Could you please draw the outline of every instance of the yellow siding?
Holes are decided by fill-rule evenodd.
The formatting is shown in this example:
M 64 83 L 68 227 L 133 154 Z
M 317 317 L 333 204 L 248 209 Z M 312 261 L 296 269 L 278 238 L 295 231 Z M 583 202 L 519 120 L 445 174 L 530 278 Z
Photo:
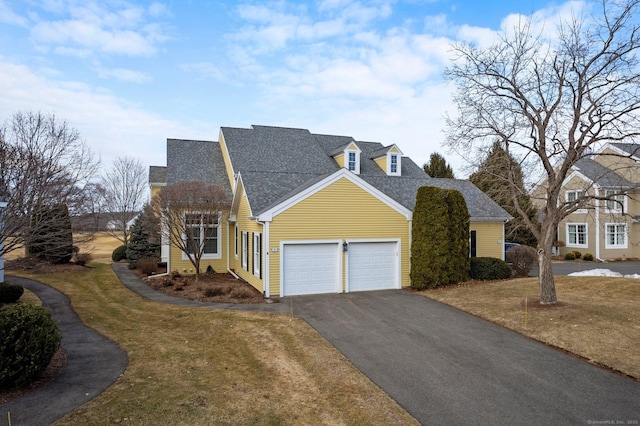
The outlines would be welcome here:
M 640 174 L 640 166 L 634 159 L 623 157 L 619 157 L 620 154 L 616 151 L 607 148 L 604 152 L 606 154 L 613 154 L 611 155 L 600 155 L 593 157 L 597 162 L 614 171 L 628 180 L 632 182 L 638 182 Z
M 476 231 L 476 257 L 486 257 L 503 258 L 503 224 L 499 222 L 478 222 L 472 221 L 470 224 L 470 231 Z
M 238 227 L 238 247 L 239 247 L 237 260 L 235 256 L 235 232 L 232 225 L 230 233 L 230 243 L 229 248 L 230 266 L 237 275 L 260 291 L 264 292 L 264 286 L 263 279 L 257 277 L 252 273 L 253 253 L 253 246 L 252 233 L 262 233 L 263 244 L 265 239 L 264 235 L 263 226 L 255 221 L 248 218 L 252 216 L 246 195 L 243 191 L 236 217 L 236 224 Z M 249 248 L 247 270 L 242 268 L 242 257 L 241 244 L 242 232 L 248 232 L 248 238 Z M 265 250 L 261 250 L 263 258 L 262 273 L 264 277 Z
M 400 239 L 401 257 L 401 286 L 409 286 L 409 223 L 405 217 L 344 177 L 275 217 L 270 225 L 270 242 L 269 252 L 270 292 L 271 296 L 280 296 L 280 241 L 303 240 L 370 239 Z M 345 280 L 343 270 L 343 291 Z M 346 263 L 343 258 L 343 268 Z
M 388 151 L 393 153 L 397 153 L 401 152 L 397 149 L 398 148 L 394 146 Z
M 387 171 L 387 157 L 385 156 L 374 160 L 377 165 L 386 173 Z
M 204 273 L 209 265 L 211 265 L 215 272 L 222 273 L 227 271 L 226 253 L 227 243 L 227 235 L 225 223 L 227 223 L 228 213 L 224 213 L 222 219 L 219 231 L 219 238 L 221 238 L 221 259 L 201 259 L 200 272 Z M 183 252 L 173 245 L 171 245 L 169 257 L 170 259 L 169 263 L 171 271 L 176 271 L 188 275 L 196 273 L 194 267 L 188 259 L 183 260 Z
M 159 193 L 162 188 L 162 186 L 158 186 L 153 185 L 151 188 L 150 195 L 151 199 L 156 195 Z
M 337 163 L 339 167 L 344 168 L 345 166 L 345 157 L 344 153 L 340 153 L 342 154 L 338 154 L 333 157 L 334 159 Z

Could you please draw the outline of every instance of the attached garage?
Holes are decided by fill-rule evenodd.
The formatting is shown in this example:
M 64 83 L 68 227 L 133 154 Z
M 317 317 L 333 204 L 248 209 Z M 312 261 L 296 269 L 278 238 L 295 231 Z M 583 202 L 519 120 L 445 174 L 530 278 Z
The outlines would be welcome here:
M 349 292 L 400 288 L 400 266 L 399 241 L 349 241 L 347 251 L 343 252 L 342 241 L 301 243 L 295 242 L 282 243 L 282 295 L 286 296 L 331 293 L 340 293 L 345 289 Z M 345 272 L 346 286 L 342 286 L 342 266 L 343 258 L 346 263 Z
M 282 248 L 282 257 L 283 261 L 282 270 L 282 296 L 328 293 L 336 293 L 341 292 L 340 278 L 341 260 L 341 246 L 339 242 L 329 242 L 327 243 L 283 243 Z
M 390 289 L 400 288 L 399 273 L 399 243 L 395 241 L 382 241 L 380 242 L 350 242 L 347 254 L 347 287 L 348 291 L 360 291 Z

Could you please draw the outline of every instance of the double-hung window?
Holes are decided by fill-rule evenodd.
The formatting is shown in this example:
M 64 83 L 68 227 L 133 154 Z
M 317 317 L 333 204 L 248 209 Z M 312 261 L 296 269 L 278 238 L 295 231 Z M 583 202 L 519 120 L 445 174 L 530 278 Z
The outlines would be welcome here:
M 587 248 L 587 224 L 567 224 L 567 247 L 580 247 Z
M 243 269 L 248 271 L 249 245 L 248 232 L 242 232 L 241 237 L 242 238 L 241 243 L 242 249 L 241 258 L 241 265 Z
M 398 155 L 394 154 L 393 153 L 390 157 L 390 174 L 397 174 L 398 172 Z
M 627 248 L 626 224 L 607 223 L 605 226 L 606 232 L 606 241 L 605 248 Z
M 570 190 L 566 192 L 566 199 L 568 203 L 573 203 L 577 204 L 581 198 L 585 196 L 585 191 L 581 190 Z M 586 213 L 586 209 L 579 209 L 574 212 L 577 213 Z
M 606 211 L 610 213 L 621 213 L 624 211 L 625 203 L 625 199 L 626 199 L 625 195 L 614 190 L 605 190 L 605 197 L 607 197 L 606 204 Z
M 220 224 L 220 214 L 190 212 L 185 214 L 185 243 L 188 253 L 192 254 L 201 253 L 203 259 L 213 259 L 221 257 Z
M 253 233 L 253 275 L 259 278 L 261 277 L 261 268 L 262 264 L 261 257 L 261 233 Z
M 353 151 L 349 151 L 348 154 L 348 170 L 354 172 L 358 171 L 357 170 L 357 153 Z

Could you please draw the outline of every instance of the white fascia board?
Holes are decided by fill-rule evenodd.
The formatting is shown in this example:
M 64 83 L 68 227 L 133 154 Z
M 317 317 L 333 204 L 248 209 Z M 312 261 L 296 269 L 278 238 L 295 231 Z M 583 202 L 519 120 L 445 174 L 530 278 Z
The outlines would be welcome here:
M 569 181 L 575 177 L 581 179 L 593 187 L 598 186 L 596 183 L 586 176 L 580 172 L 574 169 L 572 173 L 571 173 L 563 180 L 562 185 L 563 187 L 568 184 Z
M 235 180 L 235 188 L 231 205 L 230 216 L 230 220 L 232 217 L 234 222 L 236 221 L 237 214 L 242 197 L 245 192 L 243 181 L 239 171 Z M 247 202 L 249 205 L 249 211 L 252 212 L 252 210 L 248 199 L 247 197 Z M 249 215 L 252 216 L 252 214 Z
M 292 207 L 305 200 L 316 193 L 343 178 L 347 179 L 376 198 L 381 201 L 407 218 L 407 220 L 411 220 L 412 216 L 412 212 L 396 201 L 362 179 L 357 175 L 344 168 L 342 168 L 329 176 L 281 203 L 260 214 L 258 218 L 259 221 L 272 221 L 274 217 Z
M 608 148 L 612 149 L 612 150 L 617 152 L 621 156 L 630 158 L 638 162 L 640 162 L 640 157 L 637 155 L 630 154 L 630 153 L 619 148 L 610 143 L 608 143 L 603 147 L 602 151 L 606 150 Z

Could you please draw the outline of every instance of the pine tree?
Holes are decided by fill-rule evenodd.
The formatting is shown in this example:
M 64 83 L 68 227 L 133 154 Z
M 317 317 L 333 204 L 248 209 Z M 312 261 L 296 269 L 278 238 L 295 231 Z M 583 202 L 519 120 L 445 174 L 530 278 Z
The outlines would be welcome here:
M 451 166 L 447 164 L 446 160 L 443 156 L 436 152 L 431 154 L 429 163 L 424 164 L 423 168 L 428 175 L 433 178 L 454 178 L 454 174 Z
M 127 245 L 126 254 L 127 260 L 132 263 L 144 258 L 160 258 L 161 250 L 159 231 L 159 219 L 156 218 L 150 205 L 147 205 L 142 212 L 136 218 L 130 230 L 129 240 Z
M 525 210 L 529 218 L 535 223 L 536 211 L 524 186 L 524 181 L 521 167 L 502 147 L 499 142 L 495 142 L 484 161 L 479 165 L 478 170 L 471 175 L 469 180 L 515 218 L 505 224 L 505 238 L 509 241 L 536 247 L 536 240 L 533 234 L 527 227 L 515 208 L 508 181 L 513 180 L 518 191 L 517 195 L 519 203 Z

